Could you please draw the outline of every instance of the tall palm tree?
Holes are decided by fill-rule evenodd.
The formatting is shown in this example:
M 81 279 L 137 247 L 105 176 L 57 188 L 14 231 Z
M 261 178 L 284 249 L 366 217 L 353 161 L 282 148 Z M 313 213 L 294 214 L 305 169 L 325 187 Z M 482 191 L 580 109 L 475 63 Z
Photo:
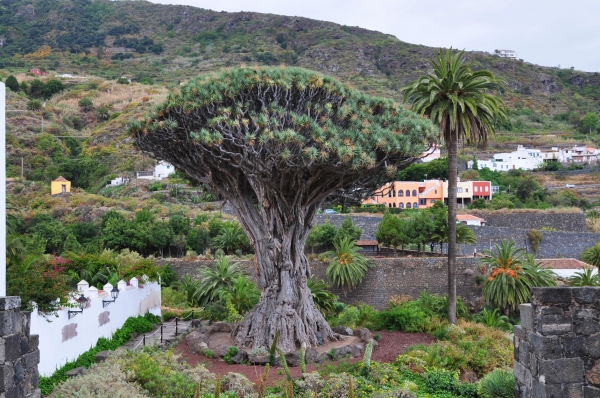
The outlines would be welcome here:
M 489 136 L 495 134 L 495 123 L 508 117 L 503 102 L 492 93 L 504 83 L 487 70 L 472 71 L 470 64 L 465 63 L 462 51 L 454 54 L 451 47 L 448 51 L 441 50 L 432 62 L 433 72 L 420 78 L 402 89 L 405 102 L 411 103 L 413 111 L 427 116 L 440 127 L 440 133 L 445 142 L 448 153 L 448 224 L 449 228 L 448 251 L 448 281 L 449 297 L 448 318 L 450 323 L 456 324 L 456 248 L 457 172 L 457 159 L 458 141 L 465 140 L 469 143 L 480 143 L 485 145 Z

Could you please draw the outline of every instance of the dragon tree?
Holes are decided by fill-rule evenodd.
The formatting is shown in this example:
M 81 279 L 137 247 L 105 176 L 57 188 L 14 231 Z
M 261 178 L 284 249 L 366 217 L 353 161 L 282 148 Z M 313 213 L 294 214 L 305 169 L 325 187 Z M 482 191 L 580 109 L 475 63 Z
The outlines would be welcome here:
M 278 347 L 285 352 L 293 352 L 302 342 L 312 346 L 338 338 L 313 302 L 307 281 L 311 274 L 309 263 L 304 253 L 305 242 L 318 210 L 326 200 L 340 194 L 357 198 L 371 195 L 383 183 L 394 179 L 396 172 L 413 162 L 436 140 L 437 130 L 432 123 L 388 99 L 373 97 L 344 85 L 332 78 L 300 68 L 260 68 L 243 67 L 197 77 L 181 87 L 173 88 L 165 102 L 144 119 L 131 124 L 130 131 L 139 149 L 152 153 L 155 158 L 167 160 L 194 180 L 209 185 L 229 201 L 255 249 L 254 263 L 262 290 L 261 299 L 232 333 L 238 346 L 250 349 L 269 346 L 279 331 Z

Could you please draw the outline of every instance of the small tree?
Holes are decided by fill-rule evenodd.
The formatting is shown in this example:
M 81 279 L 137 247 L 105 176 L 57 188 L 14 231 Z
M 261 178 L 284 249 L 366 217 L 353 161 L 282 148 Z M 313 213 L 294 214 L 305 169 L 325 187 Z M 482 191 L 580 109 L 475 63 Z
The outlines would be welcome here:
M 11 75 L 6 78 L 5 84 L 7 88 L 14 92 L 18 92 L 20 88 L 19 84 L 16 78 L 12 75 Z
M 589 112 L 583 117 L 580 122 L 582 132 L 591 134 L 593 132 L 600 130 L 600 120 L 598 116 L 594 113 Z
M 354 224 L 350 216 L 346 216 L 346 217 L 341 226 L 337 229 L 335 240 L 340 241 L 341 239 L 348 238 L 355 242 L 360 239 L 362 233 L 362 229 Z
M 40 111 L 42 108 L 42 104 L 40 100 L 34 99 L 32 99 L 28 101 L 26 105 L 27 109 L 31 111 Z
M 79 106 L 82 111 L 86 112 L 90 111 L 94 109 L 94 107 L 93 103 L 91 99 L 87 97 L 84 97 L 80 99 L 78 103 Z

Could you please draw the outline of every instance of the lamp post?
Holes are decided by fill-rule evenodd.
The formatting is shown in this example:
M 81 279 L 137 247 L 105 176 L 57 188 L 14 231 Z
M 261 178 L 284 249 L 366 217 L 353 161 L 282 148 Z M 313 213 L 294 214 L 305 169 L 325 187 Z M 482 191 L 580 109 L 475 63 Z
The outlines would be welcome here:
M 103 300 L 103 308 L 107 307 L 109 305 L 114 302 L 115 302 L 119 295 L 119 290 L 115 285 L 110 292 L 112 300 Z
M 76 300 L 80 308 L 80 310 L 79 311 L 71 310 L 68 311 L 68 319 L 70 319 L 83 312 L 83 311 L 87 304 L 87 298 L 85 298 L 82 293 L 81 296 Z

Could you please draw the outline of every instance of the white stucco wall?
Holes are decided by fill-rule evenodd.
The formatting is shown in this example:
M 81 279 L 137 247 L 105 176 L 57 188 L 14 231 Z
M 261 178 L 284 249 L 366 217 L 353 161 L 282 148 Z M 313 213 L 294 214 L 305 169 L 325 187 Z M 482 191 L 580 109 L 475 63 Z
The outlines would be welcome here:
M 68 310 L 78 310 L 78 308 L 66 308 L 60 311 L 58 317 L 51 316 L 47 318 L 40 316 L 35 310 L 31 315 L 31 334 L 39 334 L 40 362 L 38 366 L 40 375 L 49 376 L 58 368 L 67 362 L 75 359 L 82 353 L 94 346 L 99 337 L 110 338 L 115 331 L 123 325 L 128 318 L 144 314 L 148 312 L 161 316 L 161 292 L 160 285 L 156 282 L 139 284 L 137 279 L 133 278 L 128 287 L 125 281 L 120 281 L 118 285 L 120 293 L 116 301 L 104 308 L 102 300 L 111 300 L 109 291 L 114 287 L 109 284 L 105 285 L 104 292 L 99 295 L 99 291 L 94 287 L 89 287 L 86 281 L 79 282 L 78 288 L 88 300 L 88 304 L 84 311 L 69 320 L 68 315 Z M 101 319 L 108 322 L 101 325 Z
M 159 179 L 165 178 L 169 175 L 175 173 L 175 169 L 174 166 L 169 163 L 164 161 L 161 161 L 155 166 L 154 171 L 154 176 L 155 178 L 161 180 Z

